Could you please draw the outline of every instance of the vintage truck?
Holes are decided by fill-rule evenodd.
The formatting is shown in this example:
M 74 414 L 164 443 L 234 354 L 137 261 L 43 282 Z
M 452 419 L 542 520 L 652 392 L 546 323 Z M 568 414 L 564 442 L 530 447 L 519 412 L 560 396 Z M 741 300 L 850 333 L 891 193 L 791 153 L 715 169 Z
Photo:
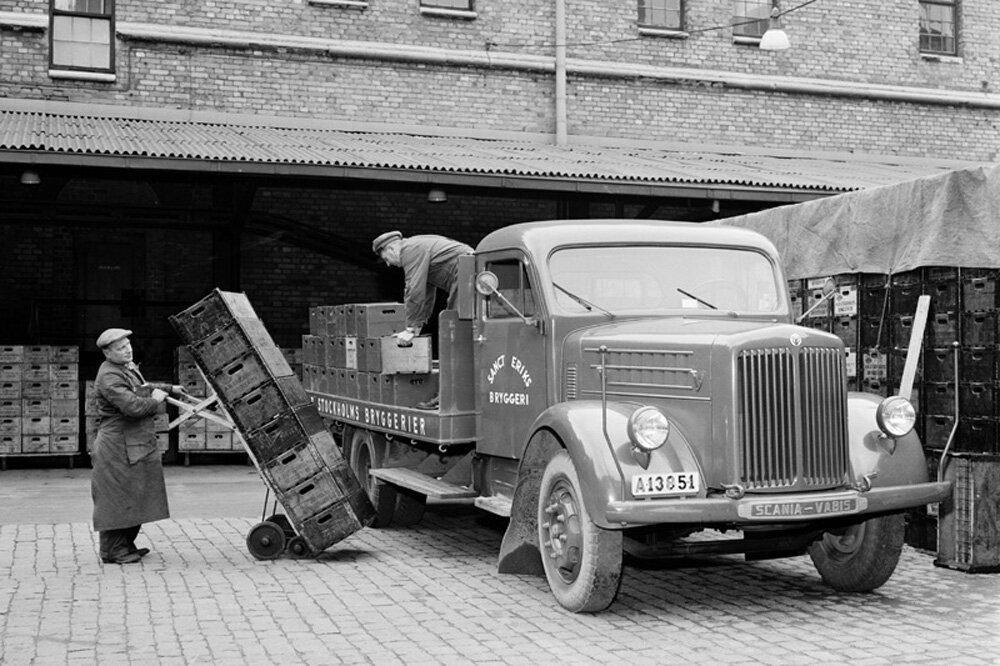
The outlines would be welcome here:
M 491 232 L 461 264 L 458 308 L 440 313 L 435 368 L 416 383 L 412 377 L 358 371 L 305 382 L 308 394 L 334 430 L 352 469 L 366 486 L 377 511 L 375 526 L 413 524 L 422 517 L 426 498 L 472 498 L 476 506 L 509 519 L 499 555 L 500 572 L 544 574 L 557 601 L 569 611 L 590 612 L 606 609 L 618 595 L 625 554 L 654 558 L 714 553 L 744 553 L 747 560 L 808 554 L 825 583 L 839 591 L 869 592 L 887 581 L 897 565 L 904 539 L 904 509 L 945 500 L 951 482 L 929 482 L 913 406 L 904 398 L 848 392 L 842 340 L 831 334 L 796 325 L 780 261 L 772 244 L 755 231 L 690 224 L 616 219 L 553 221 L 519 224 Z M 438 390 L 440 409 L 426 412 L 413 405 Z

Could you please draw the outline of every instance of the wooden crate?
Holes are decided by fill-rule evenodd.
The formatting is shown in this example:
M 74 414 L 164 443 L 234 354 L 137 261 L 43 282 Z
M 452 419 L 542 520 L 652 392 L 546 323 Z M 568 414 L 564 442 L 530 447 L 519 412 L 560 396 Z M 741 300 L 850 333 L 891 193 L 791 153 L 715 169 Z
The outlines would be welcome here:
M 379 368 L 375 370 L 387 375 L 400 374 L 418 374 L 431 372 L 433 362 L 430 336 L 418 336 L 412 339 L 413 344 L 409 347 L 399 347 L 396 338 L 390 336 L 379 339 Z
M 935 563 L 940 566 L 971 572 L 1000 572 L 1000 501 L 1000 456 L 988 455 L 968 455 L 960 457 L 951 457 L 947 462 L 944 477 L 954 482 L 954 491 L 952 497 L 940 505 L 938 521 L 938 555 Z

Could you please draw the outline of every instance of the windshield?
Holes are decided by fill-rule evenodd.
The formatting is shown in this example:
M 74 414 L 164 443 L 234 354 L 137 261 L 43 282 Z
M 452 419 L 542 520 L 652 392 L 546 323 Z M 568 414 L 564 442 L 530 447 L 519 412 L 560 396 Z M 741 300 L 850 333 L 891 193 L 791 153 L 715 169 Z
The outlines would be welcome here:
M 748 249 L 734 248 L 675 246 L 604 246 L 566 248 L 555 251 L 548 260 L 551 279 L 556 285 L 556 304 L 567 313 L 588 312 L 587 303 L 614 313 L 651 313 L 667 310 L 695 310 L 745 314 L 773 314 L 785 310 L 774 267 L 766 255 Z

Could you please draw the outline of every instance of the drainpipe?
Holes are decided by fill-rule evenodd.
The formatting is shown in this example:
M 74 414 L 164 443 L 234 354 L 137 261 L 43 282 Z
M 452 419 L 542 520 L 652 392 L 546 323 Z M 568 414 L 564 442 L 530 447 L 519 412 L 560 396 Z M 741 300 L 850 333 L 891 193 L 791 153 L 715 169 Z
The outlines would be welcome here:
M 567 143 L 566 78 L 566 31 L 565 0 L 555 0 L 555 40 L 556 44 L 555 57 L 555 112 L 556 144 L 561 146 Z

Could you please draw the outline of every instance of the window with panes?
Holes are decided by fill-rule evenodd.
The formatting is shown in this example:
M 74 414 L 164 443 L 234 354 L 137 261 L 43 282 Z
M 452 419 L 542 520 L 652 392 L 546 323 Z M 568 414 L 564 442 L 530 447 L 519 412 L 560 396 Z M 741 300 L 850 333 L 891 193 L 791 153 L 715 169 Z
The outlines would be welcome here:
M 421 6 L 426 8 L 441 9 L 449 9 L 467 11 L 473 11 L 473 0 L 421 0 Z
M 733 0 L 733 17 L 731 22 L 734 36 L 741 37 L 761 37 L 767 31 L 772 7 L 772 0 Z
M 920 52 L 927 53 L 949 55 L 957 55 L 957 40 L 956 36 L 957 18 L 957 0 L 920 0 L 920 9 L 919 35 L 920 43 Z
M 102 72 L 112 72 L 114 60 L 114 0 L 50 0 L 50 65 L 55 69 Z
M 638 0 L 638 24 L 643 27 L 677 30 L 683 30 L 683 0 Z

